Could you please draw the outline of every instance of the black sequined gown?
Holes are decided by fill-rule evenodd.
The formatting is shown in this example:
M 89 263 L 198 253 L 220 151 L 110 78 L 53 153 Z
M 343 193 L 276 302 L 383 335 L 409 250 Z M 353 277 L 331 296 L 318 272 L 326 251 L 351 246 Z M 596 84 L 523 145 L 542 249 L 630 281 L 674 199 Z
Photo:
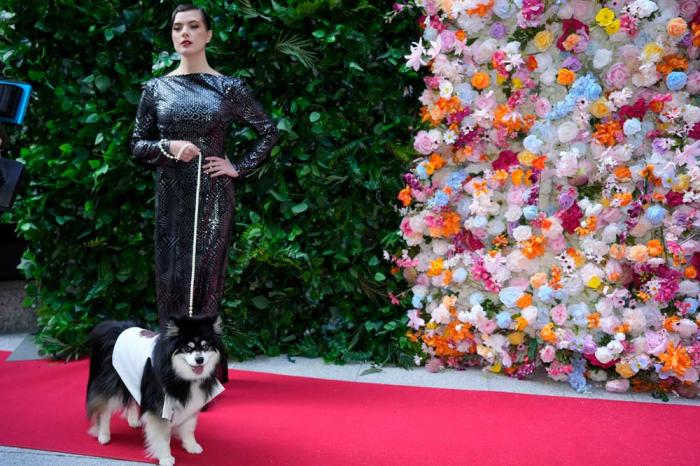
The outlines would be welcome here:
M 224 157 L 224 145 L 229 124 L 234 121 L 249 125 L 255 129 L 259 136 L 252 148 L 242 157 L 228 157 L 242 177 L 261 163 L 267 156 L 279 136 L 275 126 L 244 81 L 239 78 L 201 73 L 157 77 L 144 83 L 131 142 L 132 153 L 137 160 L 156 167 L 156 206 L 155 249 L 156 291 L 159 322 L 162 327 L 170 317 L 187 314 L 189 305 L 197 168 L 197 158 L 188 163 L 167 158 L 157 146 L 160 139 L 190 141 L 200 148 L 204 157 L 215 156 Z M 234 212 L 234 179 L 224 175 L 214 178 L 202 172 L 201 179 L 193 312 L 199 314 L 217 314 L 222 295 Z

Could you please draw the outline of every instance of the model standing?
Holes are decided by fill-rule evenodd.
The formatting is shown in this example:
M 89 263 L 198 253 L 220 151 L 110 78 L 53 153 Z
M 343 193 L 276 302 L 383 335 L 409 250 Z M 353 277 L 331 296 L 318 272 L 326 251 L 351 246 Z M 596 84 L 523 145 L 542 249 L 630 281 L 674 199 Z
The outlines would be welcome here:
M 275 126 L 249 88 L 241 79 L 222 75 L 208 64 L 205 49 L 212 37 L 208 15 L 200 8 L 190 5 L 179 5 L 173 13 L 171 20 L 171 35 L 175 50 L 182 56 L 179 67 L 167 75 L 149 80 L 144 84 L 131 143 L 133 155 L 140 161 L 157 167 L 156 188 L 155 262 L 158 316 L 160 325 L 165 325 L 170 317 L 188 314 L 198 157 L 203 156 L 199 204 L 194 291 L 194 314 L 217 314 L 224 287 L 226 265 L 233 224 L 235 179 L 257 167 L 267 156 L 278 138 Z M 228 125 L 235 121 L 252 126 L 259 136 L 254 145 L 243 157 L 232 162 L 223 154 Z

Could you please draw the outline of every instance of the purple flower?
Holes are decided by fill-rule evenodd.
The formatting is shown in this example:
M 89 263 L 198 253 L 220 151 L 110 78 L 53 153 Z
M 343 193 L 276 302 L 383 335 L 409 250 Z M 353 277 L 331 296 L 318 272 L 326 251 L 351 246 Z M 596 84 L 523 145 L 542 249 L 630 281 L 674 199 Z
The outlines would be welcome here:
M 564 60 L 560 67 L 563 68 L 567 68 L 571 70 L 572 71 L 577 72 L 581 70 L 582 64 L 580 60 L 576 57 L 572 55 L 573 56 L 570 56 Z
M 507 33 L 506 28 L 503 24 L 499 22 L 495 22 L 491 27 L 489 33 L 493 38 L 498 39 L 505 37 L 506 33 Z

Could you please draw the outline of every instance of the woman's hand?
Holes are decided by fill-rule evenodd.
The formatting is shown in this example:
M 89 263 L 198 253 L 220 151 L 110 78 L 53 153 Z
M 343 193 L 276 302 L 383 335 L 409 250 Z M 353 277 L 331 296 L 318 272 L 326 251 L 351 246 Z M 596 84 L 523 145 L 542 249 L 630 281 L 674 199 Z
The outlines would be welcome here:
M 189 141 L 178 140 L 174 140 L 170 142 L 169 148 L 171 153 L 176 156 L 181 152 L 179 160 L 186 162 L 190 162 L 200 154 L 200 149 L 196 145 Z
M 203 166 L 204 172 L 208 174 L 212 177 L 217 177 L 222 175 L 226 175 L 235 178 L 239 177 L 239 174 L 228 159 L 212 156 L 204 158 L 209 162 Z

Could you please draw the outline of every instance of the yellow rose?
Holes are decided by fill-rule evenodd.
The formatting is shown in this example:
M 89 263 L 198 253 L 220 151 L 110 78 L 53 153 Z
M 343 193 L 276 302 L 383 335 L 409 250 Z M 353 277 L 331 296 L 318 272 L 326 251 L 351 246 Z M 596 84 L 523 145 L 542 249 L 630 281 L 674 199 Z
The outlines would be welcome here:
M 645 45 L 642 52 L 643 60 L 648 61 L 656 55 L 660 56 L 663 52 L 664 49 L 658 44 L 654 42 L 652 42 Z
M 615 20 L 605 27 L 605 30 L 608 35 L 612 35 L 619 31 L 621 23 L 620 19 L 615 19 Z
M 591 104 L 589 110 L 592 115 L 597 118 L 603 118 L 611 114 L 610 109 L 605 98 L 600 98 Z
M 597 276 L 593 276 L 588 282 L 586 286 L 593 289 L 597 289 L 602 283 L 601 279 Z
M 523 344 L 525 334 L 522 332 L 513 332 L 508 335 L 508 340 L 511 345 L 517 346 Z
M 552 45 L 553 41 L 553 35 L 549 30 L 544 30 L 537 33 L 534 38 L 534 44 L 537 49 L 541 52 L 545 51 Z
M 596 15 L 595 19 L 598 25 L 602 27 L 606 27 L 612 23 L 615 19 L 615 12 L 608 8 L 602 8 Z
M 531 165 L 533 160 L 534 160 L 534 154 L 526 150 L 524 150 L 518 154 L 518 159 L 519 163 L 525 166 L 529 166 Z
M 635 372 L 629 364 L 621 362 L 616 364 L 615 369 L 618 374 L 622 377 L 626 379 L 631 377 L 635 375 Z

